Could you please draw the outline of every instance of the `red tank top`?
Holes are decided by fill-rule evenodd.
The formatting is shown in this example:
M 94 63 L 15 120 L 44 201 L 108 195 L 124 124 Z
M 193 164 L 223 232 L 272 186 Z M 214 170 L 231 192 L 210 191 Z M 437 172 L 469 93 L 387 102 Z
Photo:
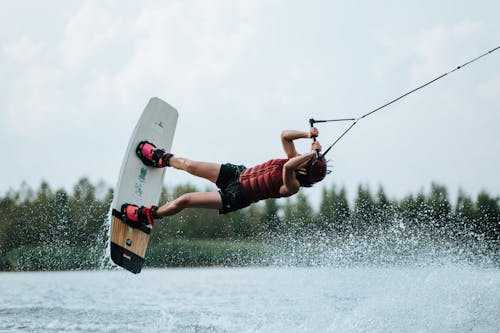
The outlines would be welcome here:
M 250 201 L 256 202 L 263 199 L 274 198 L 287 197 L 291 195 L 280 194 L 280 189 L 283 184 L 283 179 L 282 172 L 284 164 L 289 160 L 287 159 L 273 159 L 251 168 L 245 169 L 240 176 L 239 180 L 245 194 Z

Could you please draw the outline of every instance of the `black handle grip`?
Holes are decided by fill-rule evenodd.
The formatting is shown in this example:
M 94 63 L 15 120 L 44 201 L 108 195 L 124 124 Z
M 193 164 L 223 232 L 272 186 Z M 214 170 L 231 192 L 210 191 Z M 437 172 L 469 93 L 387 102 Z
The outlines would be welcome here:
M 312 117 L 311 119 L 310 117 L 309 122 L 311 128 L 314 127 L 314 123 L 316 122 Z M 318 159 L 320 158 L 320 154 L 319 150 L 316 150 L 316 154 Z M 314 137 L 312 138 L 315 143 L 316 141 L 316 137 Z
M 311 119 L 310 117 L 309 122 L 311 128 L 314 127 L 314 123 L 316 122 L 312 117 Z M 316 137 L 311 138 L 314 140 L 312 141 L 316 141 Z

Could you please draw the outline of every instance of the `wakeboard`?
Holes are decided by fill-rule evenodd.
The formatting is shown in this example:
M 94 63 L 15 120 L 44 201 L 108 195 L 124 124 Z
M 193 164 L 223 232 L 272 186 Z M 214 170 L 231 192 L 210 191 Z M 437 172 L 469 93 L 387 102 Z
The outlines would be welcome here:
M 146 140 L 169 152 L 171 149 L 178 116 L 177 110 L 159 98 L 151 98 L 146 106 L 135 127 L 127 147 L 115 190 L 111 209 L 112 211 L 110 252 L 112 261 L 116 264 L 136 274 L 141 272 L 152 228 L 145 225 L 138 227 L 127 224 L 122 218 L 121 209 L 122 204 L 127 203 L 141 206 L 158 205 L 162 189 L 165 172 L 165 168 L 155 168 L 144 165 L 136 154 L 136 148 L 140 142 Z

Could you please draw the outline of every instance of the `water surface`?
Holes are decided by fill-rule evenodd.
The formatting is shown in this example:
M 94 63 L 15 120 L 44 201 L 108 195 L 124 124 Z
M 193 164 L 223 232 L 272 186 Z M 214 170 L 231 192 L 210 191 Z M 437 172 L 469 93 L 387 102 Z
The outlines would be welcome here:
M 145 270 L 137 276 L 124 271 L 101 271 L 0 273 L 0 332 L 500 332 L 500 270 L 458 266 L 439 266 L 441 267 L 328 268 L 222 268 Z

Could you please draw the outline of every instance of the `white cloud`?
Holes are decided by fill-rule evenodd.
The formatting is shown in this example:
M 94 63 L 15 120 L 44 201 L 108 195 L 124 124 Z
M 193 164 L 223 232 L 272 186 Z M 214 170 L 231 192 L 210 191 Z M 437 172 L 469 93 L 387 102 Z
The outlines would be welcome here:
M 137 12 L 115 15 L 113 2 L 85 1 L 80 9 L 69 18 L 62 39 L 47 47 L 55 50 L 42 59 L 36 59 L 43 52 L 43 43 L 24 38 L 3 47 L 4 52 L 11 58 L 18 61 L 33 61 L 29 66 L 13 70 L 7 89 L 6 115 L 9 131 L 16 135 L 36 135 L 65 119 L 73 123 L 77 131 L 102 120 L 104 110 L 108 119 L 128 110 L 136 116 L 137 110 L 120 106 L 143 105 L 151 95 L 195 103 L 193 97 L 220 91 L 231 97 L 226 81 L 237 70 L 239 59 L 248 48 L 255 29 L 247 20 L 255 11 L 255 6 L 223 1 L 186 3 L 182 1 L 163 3 L 151 3 Z M 110 43 L 126 43 L 130 46 L 127 52 L 114 51 L 104 52 Z M 112 72 L 114 60 L 124 64 Z M 111 99 L 119 107 L 109 108 Z M 221 22 L 229 20 L 230 29 Z M 102 63 L 111 65 L 98 67 Z
M 59 47 L 60 56 L 64 65 L 71 67 L 82 65 L 82 63 L 96 52 L 106 47 L 109 42 L 118 37 L 123 25 L 120 15 L 113 15 L 113 7 L 116 8 L 119 4 L 107 1 L 84 1 L 83 5 L 75 15 L 71 17 L 64 31 L 64 37 Z
M 30 61 L 40 56 L 43 50 L 43 43 L 40 41 L 34 41 L 27 37 L 23 37 L 16 41 L 9 43 L 5 44 L 2 49 L 8 58 L 13 61 L 18 62 L 25 63 Z
M 476 37 L 484 31 L 484 27 L 482 23 L 469 19 L 464 19 L 455 25 L 451 27 L 451 33 L 456 39 L 463 40 Z
M 438 25 L 429 30 L 423 32 L 418 40 L 416 51 L 420 58 L 420 61 L 412 66 L 412 76 L 415 82 L 421 82 L 431 77 L 437 73 L 452 69 L 453 65 L 460 65 L 455 61 L 464 59 L 471 54 L 462 45 L 475 45 L 474 41 L 483 35 L 485 32 L 481 23 L 469 19 L 465 19 L 453 25 Z
M 23 73 L 13 80 L 9 100 L 7 103 L 7 113 L 8 131 L 15 135 L 28 137 L 35 136 L 42 131 L 46 131 L 46 128 L 52 128 L 55 121 L 61 114 L 66 109 L 62 101 L 64 94 L 62 84 L 63 72 L 57 68 L 53 68 L 33 66 L 24 71 Z
M 494 98 L 499 99 L 500 97 L 500 75 L 496 75 L 498 76 L 494 77 L 490 80 L 484 83 L 479 85 L 478 90 L 478 92 L 479 96 L 487 98 Z
M 122 100 L 130 99 L 129 91 L 136 91 L 140 97 L 151 93 L 151 91 L 188 100 L 206 93 L 204 87 L 209 86 L 211 91 L 227 91 L 224 81 L 231 75 L 239 71 L 238 67 L 243 66 L 239 61 L 251 45 L 251 40 L 255 30 L 249 18 L 254 10 L 237 2 L 219 1 L 211 1 L 154 3 L 143 8 L 133 26 L 137 37 L 134 41 L 134 50 L 131 60 L 115 78 Z
M 120 38 L 119 33 L 124 19 L 122 15 L 113 15 L 112 2 L 85 1 L 74 15 L 68 17 L 62 39 L 49 42 L 35 42 L 28 38 L 23 38 L 18 41 L 4 46 L 3 50 L 11 58 L 18 61 L 31 62 L 18 67 L 13 67 L 7 82 L 7 98 L 5 104 L 7 128 L 10 133 L 19 136 L 35 137 L 51 129 L 64 133 L 76 133 L 98 123 L 103 110 L 110 110 L 108 101 L 113 100 L 115 85 L 108 72 L 113 63 L 114 52 L 104 52 L 111 42 Z M 44 51 L 50 49 L 43 58 L 39 57 Z M 65 126 L 59 125 L 65 122 Z

